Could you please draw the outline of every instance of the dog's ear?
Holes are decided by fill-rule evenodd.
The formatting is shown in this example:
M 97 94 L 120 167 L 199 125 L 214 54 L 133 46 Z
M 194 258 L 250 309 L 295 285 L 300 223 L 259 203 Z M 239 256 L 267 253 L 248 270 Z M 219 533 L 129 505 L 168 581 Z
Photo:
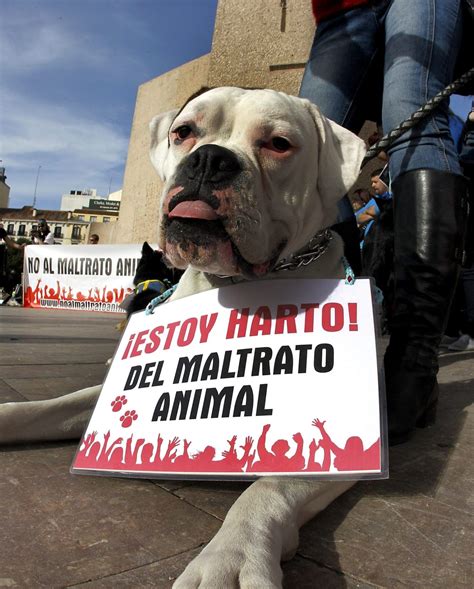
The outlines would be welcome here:
M 148 243 L 148 242 L 145 241 L 143 244 L 142 248 L 142 252 L 141 252 L 143 256 L 148 256 L 152 254 L 153 254 L 154 251 Z
M 308 101 L 305 101 L 314 121 L 319 138 L 318 156 L 318 191 L 323 201 L 329 205 L 340 200 L 354 184 L 360 172 L 360 165 L 366 152 L 366 147 L 364 141 L 351 132 L 323 116 L 318 107 Z
M 168 135 L 169 128 L 174 119 L 179 111 L 178 108 L 158 115 L 153 118 L 149 125 L 150 129 L 151 137 L 150 155 L 152 163 L 163 181 L 166 181 L 166 160 L 169 152 Z

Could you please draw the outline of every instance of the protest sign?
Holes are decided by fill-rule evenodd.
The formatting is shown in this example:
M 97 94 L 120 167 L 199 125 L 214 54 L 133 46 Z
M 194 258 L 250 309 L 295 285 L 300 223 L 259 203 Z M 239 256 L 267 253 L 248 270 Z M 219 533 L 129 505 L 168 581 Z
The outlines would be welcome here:
M 339 280 L 312 280 L 301 279 L 251 282 L 209 291 L 167 303 L 157 308 L 154 314 L 137 313 L 132 316 L 117 350 L 94 412 L 75 457 L 72 472 L 79 473 L 190 478 L 250 478 L 272 473 L 339 478 L 365 477 L 376 478 L 387 476 L 383 438 L 375 336 L 370 281 L 360 279 L 350 286 Z
M 68 246 L 56 245 L 52 246 L 30 245 L 25 248 L 23 283 L 25 307 L 111 312 L 124 312 L 119 306 L 125 297 L 133 291 L 133 280 L 137 265 L 141 257 L 141 245 L 98 245 Z

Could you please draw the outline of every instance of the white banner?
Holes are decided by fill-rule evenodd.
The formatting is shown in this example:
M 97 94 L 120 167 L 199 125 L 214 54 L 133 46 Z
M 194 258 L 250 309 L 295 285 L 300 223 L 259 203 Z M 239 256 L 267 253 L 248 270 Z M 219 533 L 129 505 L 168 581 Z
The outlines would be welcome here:
M 87 311 L 124 312 L 119 306 L 125 297 L 133 291 L 133 280 L 137 265 L 141 257 L 141 245 L 83 245 L 77 246 L 47 245 L 30 245 L 25 248 L 23 290 L 24 288 L 24 306 L 38 308 L 83 310 Z
M 358 279 L 353 286 L 337 280 L 305 280 L 292 279 L 251 282 L 210 291 L 161 305 L 152 315 L 137 313 L 131 317 L 117 350 L 96 407 L 75 459 L 72 472 L 187 478 L 250 478 L 272 473 L 339 478 L 362 477 L 378 478 L 387 475 L 384 453 L 375 335 L 370 280 Z

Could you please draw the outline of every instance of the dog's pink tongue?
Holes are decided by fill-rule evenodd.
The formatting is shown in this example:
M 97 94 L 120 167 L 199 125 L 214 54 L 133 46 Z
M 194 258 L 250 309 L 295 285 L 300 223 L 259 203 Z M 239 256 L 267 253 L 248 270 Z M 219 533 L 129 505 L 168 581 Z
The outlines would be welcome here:
M 184 218 L 188 218 L 208 220 L 216 220 L 218 216 L 212 207 L 208 204 L 200 200 L 195 200 L 191 201 L 184 201 L 175 206 L 169 214 L 169 218 L 179 217 Z

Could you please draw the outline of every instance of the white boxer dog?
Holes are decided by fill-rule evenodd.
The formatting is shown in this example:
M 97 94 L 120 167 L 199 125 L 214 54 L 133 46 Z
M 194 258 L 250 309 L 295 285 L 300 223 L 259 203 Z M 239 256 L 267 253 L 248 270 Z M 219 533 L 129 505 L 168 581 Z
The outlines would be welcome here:
M 176 299 L 243 280 L 279 278 L 344 277 L 342 243 L 336 235 L 324 230 L 336 221 L 336 204 L 356 180 L 365 151 L 364 143 L 353 134 L 323 117 L 317 107 L 308 101 L 270 90 L 248 90 L 227 87 L 209 90 L 188 102 L 183 109 L 159 115 L 151 122 L 152 142 L 150 159 L 164 183 L 159 221 L 159 244 L 171 264 L 179 269 L 187 268 L 172 298 Z M 204 588 L 209 589 L 276 589 L 282 586 L 281 560 L 290 558 L 297 549 L 299 528 L 351 486 L 353 482 L 323 482 L 271 476 L 261 478 L 248 487 L 229 511 L 219 532 L 175 582 L 174 589 Z M 101 386 L 76 392 L 55 400 L 0 405 L 0 443 L 80 437 L 85 428 Z

